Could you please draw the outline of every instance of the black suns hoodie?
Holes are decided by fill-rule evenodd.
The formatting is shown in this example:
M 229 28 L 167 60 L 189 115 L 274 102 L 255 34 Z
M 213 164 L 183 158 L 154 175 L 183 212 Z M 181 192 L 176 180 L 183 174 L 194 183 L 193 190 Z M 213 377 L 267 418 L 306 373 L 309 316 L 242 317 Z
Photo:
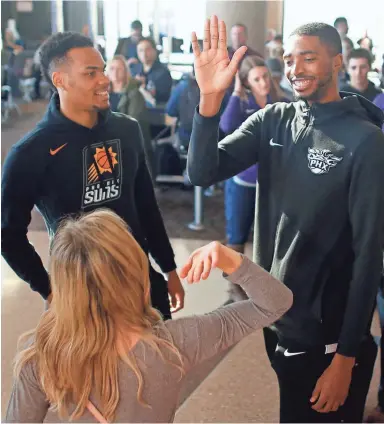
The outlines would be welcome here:
M 28 242 L 27 233 L 33 207 L 37 207 L 44 219 L 50 236 L 54 234 L 61 220 L 67 216 L 90 211 L 103 207 L 111 209 L 124 219 L 130 228 L 135 238 L 146 253 L 150 252 L 164 273 L 175 269 L 174 254 L 168 238 L 156 200 L 150 175 L 147 168 L 143 147 L 142 136 L 138 122 L 120 113 L 113 113 L 108 110 L 99 114 L 98 124 L 91 129 L 82 126 L 64 117 L 59 110 L 59 99 L 56 93 L 52 98 L 45 116 L 32 131 L 12 147 L 4 163 L 2 181 L 2 212 L 1 216 L 2 234 L 2 255 L 19 277 L 29 283 L 32 289 L 39 292 L 46 299 L 50 293 L 49 278 L 40 258 L 32 245 Z
M 384 227 L 384 136 L 381 130 L 383 112 L 361 96 L 340 93 L 343 100 L 324 104 L 313 104 L 310 108 L 307 102 L 277 103 L 257 112 L 246 120 L 239 129 L 218 143 L 219 116 L 204 118 L 196 110 L 188 156 L 188 174 L 193 185 L 206 186 L 231 177 L 254 164 L 259 163 L 255 224 L 254 261 L 292 289 L 294 297 L 293 306 L 273 327 L 281 341 L 290 341 L 302 346 L 318 346 L 338 342 L 338 353 L 347 356 L 356 356 L 361 342 L 369 330 L 383 264 L 382 254 Z

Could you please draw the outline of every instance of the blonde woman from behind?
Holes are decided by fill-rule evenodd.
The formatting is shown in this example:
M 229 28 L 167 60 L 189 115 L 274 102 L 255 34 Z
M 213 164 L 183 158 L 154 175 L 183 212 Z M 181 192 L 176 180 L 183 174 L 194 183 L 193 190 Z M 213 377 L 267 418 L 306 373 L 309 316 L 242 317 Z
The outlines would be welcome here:
M 6 416 L 5 422 L 59 422 L 71 420 L 78 422 L 173 422 L 183 378 L 192 367 L 233 345 L 248 334 L 270 324 L 281 316 L 292 305 L 292 294 L 285 286 L 255 264 L 234 251 L 215 242 L 195 251 L 181 271 L 181 276 L 194 283 L 207 278 L 212 268 L 217 267 L 227 274 L 227 279 L 242 286 L 249 296 L 249 300 L 220 308 L 208 314 L 163 322 L 159 313 L 151 307 L 148 259 L 128 230 L 124 221 L 111 211 L 99 210 L 75 219 L 68 219 L 61 227 L 52 241 L 50 256 L 50 274 L 53 298 L 50 309 L 44 313 L 37 327 L 29 336 L 16 359 L 15 381 Z

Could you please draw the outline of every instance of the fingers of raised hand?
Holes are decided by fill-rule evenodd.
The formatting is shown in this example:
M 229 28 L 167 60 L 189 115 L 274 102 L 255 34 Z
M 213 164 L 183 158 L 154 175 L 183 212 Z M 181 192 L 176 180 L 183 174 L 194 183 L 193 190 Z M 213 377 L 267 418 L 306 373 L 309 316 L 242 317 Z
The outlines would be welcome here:
M 193 32 L 191 37 L 192 49 L 195 56 L 196 57 L 198 57 L 201 53 L 200 47 L 198 41 L 197 36 L 195 32 Z
M 235 52 L 229 65 L 230 68 L 232 73 L 234 74 L 238 71 L 240 63 L 245 54 L 247 50 L 247 48 L 246 46 L 242 46 Z
M 219 49 L 227 51 L 227 43 L 226 26 L 224 22 L 224 21 L 221 20 L 219 23 L 219 40 L 218 47 Z
M 211 20 L 210 23 L 210 37 L 211 49 L 216 49 L 218 48 L 219 34 L 218 20 L 217 16 L 214 15 Z
M 210 19 L 207 19 L 205 23 L 204 31 L 203 48 L 204 51 L 208 51 L 210 48 Z

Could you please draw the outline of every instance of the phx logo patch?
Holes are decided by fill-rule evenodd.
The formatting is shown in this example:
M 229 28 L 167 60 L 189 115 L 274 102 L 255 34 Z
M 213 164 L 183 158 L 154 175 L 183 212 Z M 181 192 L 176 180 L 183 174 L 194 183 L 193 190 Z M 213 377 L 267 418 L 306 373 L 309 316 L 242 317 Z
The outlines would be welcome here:
M 83 193 L 82 208 L 86 208 L 92 205 L 99 205 L 119 198 L 121 194 L 121 186 L 122 170 L 121 157 L 120 140 L 111 140 L 104 143 L 98 143 L 84 148 L 83 153 L 84 188 Z
M 308 148 L 308 164 L 309 168 L 314 174 L 319 175 L 323 174 L 328 173 L 330 169 L 334 167 L 344 158 L 338 157 L 332 154 L 331 150 L 324 149 Z

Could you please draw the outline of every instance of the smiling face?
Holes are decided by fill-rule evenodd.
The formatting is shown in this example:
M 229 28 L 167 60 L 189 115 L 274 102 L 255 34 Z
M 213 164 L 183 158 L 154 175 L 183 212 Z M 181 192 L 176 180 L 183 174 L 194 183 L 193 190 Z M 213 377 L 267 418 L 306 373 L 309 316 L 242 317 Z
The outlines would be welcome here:
M 99 52 L 92 47 L 87 47 L 83 48 L 75 48 L 70 50 L 66 56 L 66 60 L 57 71 L 52 73 L 52 80 L 64 98 L 74 107 L 79 110 L 85 110 L 89 111 L 96 110 L 103 110 L 109 108 L 109 96 L 108 92 L 109 86 L 109 80 L 105 73 L 105 64 Z
M 324 101 L 331 92 L 337 92 L 337 76 L 340 70 L 342 63 L 342 55 L 340 54 L 333 56 L 326 45 L 322 44 L 318 36 L 305 36 L 295 35 L 289 38 L 285 51 L 284 57 L 285 67 L 285 73 L 293 88 L 294 94 L 297 99 L 304 99 L 310 101 Z

